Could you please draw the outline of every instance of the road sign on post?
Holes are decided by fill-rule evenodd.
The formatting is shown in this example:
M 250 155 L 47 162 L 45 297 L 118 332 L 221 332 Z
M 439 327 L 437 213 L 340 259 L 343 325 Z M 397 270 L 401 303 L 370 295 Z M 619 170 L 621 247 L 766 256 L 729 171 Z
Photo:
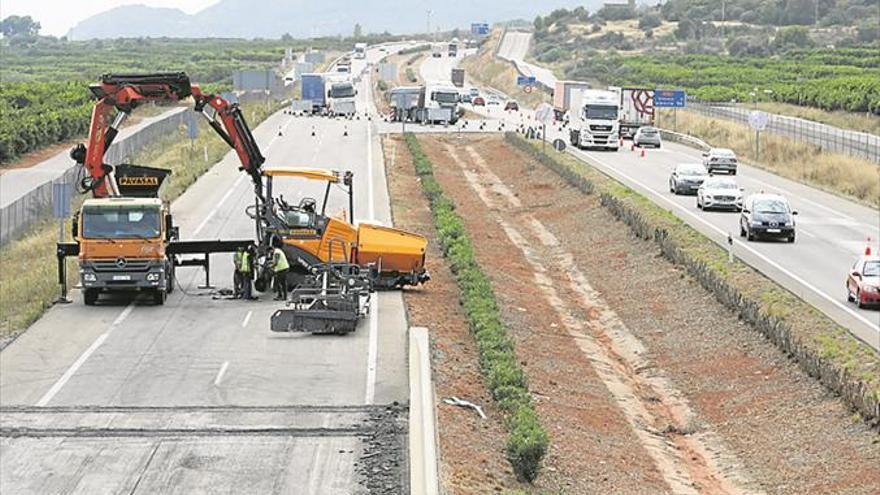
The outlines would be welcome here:
M 536 83 L 536 76 L 529 76 L 519 75 L 517 78 L 517 86 L 534 86 Z
M 64 219 L 70 215 L 71 189 L 71 184 L 64 182 L 53 182 L 53 192 L 52 196 L 53 200 L 53 217 L 57 219 Z
M 751 128 L 755 130 L 755 157 L 756 161 L 760 161 L 760 132 L 766 129 L 769 118 L 768 113 L 761 111 L 755 110 L 749 113 L 749 124 Z
M 198 124 L 197 117 L 195 112 L 190 112 L 187 121 L 187 126 L 188 136 L 191 141 L 191 146 L 198 137 Z
M 488 23 L 471 23 L 471 33 L 475 36 L 487 36 L 489 33 L 489 27 Z
M 653 104 L 655 108 L 684 108 L 686 105 L 686 92 L 683 90 L 661 89 L 656 89 L 654 92 Z

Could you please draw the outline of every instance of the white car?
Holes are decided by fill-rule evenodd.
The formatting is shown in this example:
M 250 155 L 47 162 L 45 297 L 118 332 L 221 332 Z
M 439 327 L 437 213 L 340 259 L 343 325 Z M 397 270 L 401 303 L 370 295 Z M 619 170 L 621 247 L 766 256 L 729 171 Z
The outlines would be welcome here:
M 697 191 L 697 197 L 696 204 L 699 209 L 707 210 L 710 209 L 728 209 L 738 211 L 742 211 L 743 203 L 743 188 L 740 188 L 734 179 L 730 177 L 709 177 L 703 183 Z
M 640 126 L 633 137 L 633 144 L 638 147 L 649 146 L 660 148 L 662 143 L 660 133 L 657 128 L 649 126 L 642 127 Z

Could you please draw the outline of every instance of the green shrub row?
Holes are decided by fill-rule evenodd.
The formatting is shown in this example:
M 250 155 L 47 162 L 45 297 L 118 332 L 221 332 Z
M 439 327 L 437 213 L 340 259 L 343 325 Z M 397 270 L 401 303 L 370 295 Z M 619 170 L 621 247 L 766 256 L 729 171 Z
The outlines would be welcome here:
M 629 225 L 636 236 L 657 242 L 665 257 L 683 267 L 723 304 L 765 336 L 785 353 L 793 357 L 802 369 L 840 396 L 870 424 L 880 425 L 880 355 L 817 309 L 743 262 L 728 263 L 726 250 L 653 202 L 585 163 L 566 153 L 543 154 L 539 144 L 530 142 L 515 133 L 506 133 L 505 140 L 558 174 L 584 193 L 598 195 L 602 204 L 615 216 Z
M 472 243 L 461 218 L 455 211 L 455 205 L 443 192 L 441 186 L 433 175 L 433 165 L 412 133 L 408 133 L 405 138 L 425 195 L 429 202 L 443 255 L 447 258 L 461 291 L 460 299 L 478 346 L 480 364 L 487 386 L 498 405 L 506 414 L 505 423 L 509 433 L 506 443 L 506 455 L 518 477 L 530 482 L 537 477 L 541 461 L 547 450 L 549 442 L 548 434 L 540 422 L 532 403 L 525 374 L 518 362 L 513 343 L 501 318 L 491 283 L 477 263 Z
M 413 83 L 417 82 L 417 78 L 412 68 L 408 67 L 407 67 L 405 71 L 406 76 L 408 80 L 408 81 Z

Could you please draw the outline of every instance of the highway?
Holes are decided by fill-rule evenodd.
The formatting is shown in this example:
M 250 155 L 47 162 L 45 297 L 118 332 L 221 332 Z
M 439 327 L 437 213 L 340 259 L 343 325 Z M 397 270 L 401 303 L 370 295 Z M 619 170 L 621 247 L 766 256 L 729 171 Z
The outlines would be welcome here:
M 865 249 L 869 237 L 876 253 L 880 236 L 880 213 L 876 210 L 741 163 L 736 179 L 746 194 L 760 191 L 781 193 L 787 197 L 797 211 L 797 243 L 767 242 L 749 242 L 739 237 L 738 214 L 721 212 L 704 212 L 697 209 L 695 196 L 675 196 L 668 191 L 668 177 L 677 163 L 701 163 L 700 151 L 680 144 L 666 142 L 660 150 L 648 149 L 644 158 L 637 152 L 630 151 L 628 140 L 620 152 L 568 150 L 573 155 L 591 164 L 649 198 L 716 242 L 726 248 L 728 233 L 733 237 L 735 255 L 821 310 L 856 336 L 880 351 L 880 311 L 873 309 L 859 309 L 846 301 L 844 282 L 848 270 L 854 261 Z M 507 129 L 535 124 L 533 111 L 507 112 L 498 107 L 473 107 L 466 105 L 468 109 L 495 119 L 504 119 Z M 445 57 L 438 59 L 426 58 L 421 68 L 422 77 L 446 75 L 457 61 Z M 568 145 L 567 130 L 549 126 L 548 139 L 563 138 Z M 498 130 L 494 125 L 488 125 L 486 131 Z
M 405 436 L 387 433 L 399 421 L 397 410 L 385 405 L 408 402 L 406 342 L 407 322 L 400 292 L 382 292 L 374 295 L 371 314 L 354 333 L 343 337 L 271 333 L 269 327 L 270 315 L 281 306 L 266 293 L 256 302 L 225 299 L 198 287 L 205 280 L 202 269 L 178 268 L 181 290 L 174 291 L 163 308 L 122 298 L 93 308 L 84 306 L 76 290 L 73 304 L 54 306 L 0 354 L 0 492 L 24 494 L 63 493 L 364 493 L 365 479 L 354 465 L 364 456 L 406 463 Z M 253 131 L 270 165 L 351 169 L 355 174 L 356 218 L 392 224 L 381 149 L 373 123 L 364 119 L 348 121 L 289 116 L 278 112 Z M 253 201 L 251 184 L 231 151 L 171 206 L 183 239 L 253 238 L 254 226 L 243 210 Z M 322 185 L 289 181 L 276 183 L 290 203 L 305 195 L 321 199 Z M 231 256 L 213 255 L 211 281 L 217 288 L 232 287 Z M 346 196 L 332 193 L 329 213 L 348 207 Z M 402 489 L 404 474 L 393 470 L 390 479 L 372 478 Z M 366 105 L 371 93 L 362 83 L 359 93 L 360 105 Z M 374 62 L 386 54 L 370 49 L 367 61 Z M 355 60 L 355 72 L 362 70 L 364 61 Z M 369 469 L 369 459 L 359 469 Z
M 552 72 L 545 68 L 526 62 L 525 58 L 528 52 L 530 46 L 532 34 L 528 32 L 512 31 L 506 31 L 498 50 L 497 57 L 513 62 L 521 74 L 528 76 L 535 76 L 538 82 L 551 89 L 555 88 L 556 78 Z

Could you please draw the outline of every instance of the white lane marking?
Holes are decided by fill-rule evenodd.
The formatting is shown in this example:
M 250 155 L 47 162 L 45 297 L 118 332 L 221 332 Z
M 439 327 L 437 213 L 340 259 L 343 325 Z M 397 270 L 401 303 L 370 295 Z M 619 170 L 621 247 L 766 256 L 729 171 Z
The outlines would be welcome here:
M 375 390 L 377 370 L 378 338 L 378 307 L 377 298 L 378 294 L 373 294 L 370 300 L 370 313 L 368 345 L 367 372 L 367 378 L 365 396 L 365 403 L 368 405 L 373 404 L 375 396 Z
M 115 328 L 119 326 L 129 315 L 132 311 L 135 303 L 131 303 L 125 308 L 111 324 L 109 329 L 104 333 L 97 337 L 95 341 L 78 358 L 40 399 L 36 404 L 37 407 L 45 407 L 96 350 L 101 346 Z
M 759 258 L 766 263 L 819 296 L 876 331 L 880 332 L 880 326 L 854 311 L 837 300 L 775 262 L 738 239 L 733 239 L 734 243 Z M 577 149 L 574 154 L 583 158 L 595 161 L 611 172 L 640 187 L 678 209 L 722 236 L 726 239 L 728 232 L 716 226 L 682 206 L 630 176 L 618 170 L 609 164 Z
M 367 145 L 367 160 L 368 182 L 368 213 L 370 221 L 375 222 L 374 189 L 373 181 L 374 179 L 372 148 L 372 137 L 371 122 L 367 121 L 366 125 Z M 370 91 L 367 91 L 367 98 L 369 102 L 370 97 L 369 95 Z M 366 78 L 369 82 L 369 77 Z
M 245 177 L 243 173 L 238 178 L 233 185 L 224 195 L 220 200 L 205 217 L 193 232 L 194 237 L 198 235 L 200 231 L 204 228 L 209 220 L 215 215 L 217 211 L 222 205 L 231 195 L 234 192 Z
M 216 377 L 214 381 L 214 386 L 219 386 L 227 370 L 229 365 L 229 361 L 225 361 L 221 366 Z
M 251 318 L 253 311 L 251 310 L 252 311 L 248 311 L 241 325 L 242 327 L 246 327 L 248 324 Z

